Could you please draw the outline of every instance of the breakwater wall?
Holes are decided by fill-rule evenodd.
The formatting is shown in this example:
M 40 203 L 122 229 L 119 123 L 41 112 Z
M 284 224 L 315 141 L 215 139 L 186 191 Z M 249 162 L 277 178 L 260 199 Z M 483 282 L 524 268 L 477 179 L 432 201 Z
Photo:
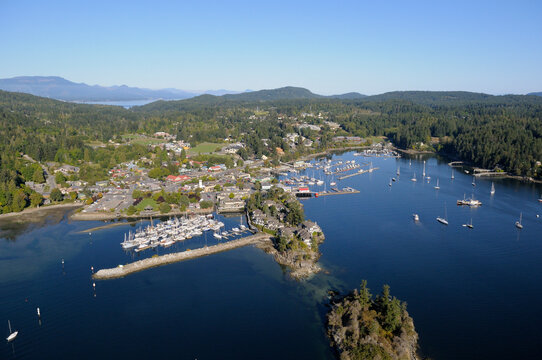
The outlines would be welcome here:
M 259 233 L 239 239 L 230 241 L 216 245 L 187 251 L 163 255 L 161 256 L 148 258 L 124 265 L 120 265 L 114 268 L 100 270 L 93 275 L 93 279 L 101 280 L 118 278 L 126 276 L 132 273 L 141 271 L 149 268 L 156 267 L 181 261 L 209 255 L 216 253 L 230 250 L 270 239 L 271 235 L 264 233 Z

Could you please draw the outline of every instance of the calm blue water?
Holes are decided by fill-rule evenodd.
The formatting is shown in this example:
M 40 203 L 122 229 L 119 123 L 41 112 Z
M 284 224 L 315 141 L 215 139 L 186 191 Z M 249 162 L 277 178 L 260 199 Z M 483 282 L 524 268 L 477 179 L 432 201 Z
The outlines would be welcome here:
M 542 311 L 537 301 L 542 295 L 542 218 L 542 206 L 537 201 L 542 187 L 507 180 L 495 180 L 496 195 L 489 196 L 491 181 L 477 179 L 477 187 L 471 186 L 472 178 L 456 169 L 453 182 L 450 167 L 434 158 L 427 158 L 426 171 L 432 182 L 421 181 L 422 161 L 413 160 L 372 158 L 373 164 L 380 170 L 338 182 L 339 187 L 350 186 L 360 190 L 359 194 L 322 197 L 303 201 L 306 217 L 315 220 L 322 226 L 327 238 L 321 249 L 321 262 L 327 271 L 306 282 L 300 283 L 288 279 L 272 258 L 256 248 L 248 247 L 207 257 L 148 270 L 121 279 L 97 282 L 93 292 L 90 267 L 110 267 L 133 260 L 118 246 L 125 232 L 133 228 L 128 225 L 93 232 L 91 236 L 77 232 L 103 223 L 49 220 L 44 226 L 15 227 L 1 232 L 0 247 L 0 328 L 7 337 L 7 319 L 20 334 L 14 343 L 0 345 L 0 359 L 92 359 L 105 357 L 213 359 L 239 358 L 276 359 L 281 358 L 332 359 L 324 331 L 325 295 L 328 289 L 351 290 L 366 278 L 374 294 L 387 282 L 393 294 L 406 302 L 420 336 L 421 353 L 435 359 L 539 359 L 542 353 Z M 485 203 L 478 209 L 455 206 L 464 193 Z M 209 235 L 179 246 L 179 251 L 217 242 Z M 390 188 L 388 184 L 398 165 L 401 169 L 400 179 Z M 241 217 L 224 219 L 228 228 L 238 225 Z M 514 225 L 522 211 L 524 230 L 518 231 Z M 449 223 L 447 227 L 435 221 L 446 212 Z M 334 158 L 365 160 L 348 153 Z M 461 227 L 472 218 L 474 230 Z M 414 211 L 420 215 L 420 223 L 411 221 Z M 41 326 L 36 315 L 38 305 L 42 313 Z M 415 170 L 418 179 L 416 183 L 409 181 Z M 441 190 L 432 188 L 439 177 Z M 315 169 L 314 177 L 325 176 Z
M 143 100 L 127 100 L 121 101 L 123 100 L 113 101 L 96 101 L 80 102 L 78 103 L 88 104 L 105 105 L 120 106 L 125 108 L 128 109 L 134 106 L 140 106 L 148 104 L 157 101 L 159 101 L 159 99 L 145 99 Z

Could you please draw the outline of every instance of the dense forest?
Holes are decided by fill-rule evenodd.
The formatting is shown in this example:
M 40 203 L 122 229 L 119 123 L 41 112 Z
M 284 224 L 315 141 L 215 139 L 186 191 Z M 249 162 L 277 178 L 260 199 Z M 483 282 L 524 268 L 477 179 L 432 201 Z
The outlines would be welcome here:
M 345 135 L 365 137 L 386 136 L 399 147 L 407 149 L 428 149 L 441 152 L 486 168 L 500 168 L 513 174 L 542 179 L 542 169 L 537 162 L 542 160 L 542 98 L 538 96 L 496 96 L 464 92 L 398 92 L 366 97 L 355 94 L 342 97 L 322 97 L 299 88 L 283 88 L 274 93 L 272 89 L 260 92 L 217 97 L 209 95 L 178 101 L 161 101 L 128 110 L 120 107 L 68 103 L 25 94 L 0 91 L 0 134 L 3 140 L 0 144 L 0 206 L 5 211 L 12 208 L 18 210 L 30 205 L 32 192 L 23 185 L 32 178 L 42 181 L 36 169 L 30 174 L 28 161 L 22 158 L 23 154 L 43 164 L 52 161 L 80 166 L 83 174 L 94 180 L 106 178 L 107 170 L 119 162 L 136 160 L 150 151 L 145 146 L 128 144 L 122 137 L 128 134 L 152 134 L 157 131 L 166 131 L 194 144 L 206 141 L 221 143 L 225 138 L 246 143 L 246 148 L 239 153 L 245 159 L 254 156 L 267 155 L 277 159 L 277 148 L 284 150 L 283 160 L 288 160 L 312 151 L 319 151 L 333 145 L 332 136 Z M 312 147 L 291 148 L 284 138 L 286 134 L 295 132 L 317 141 Z M 303 121 L 322 126 L 321 132 L 297 129 L 295 125 Z M 323 120 L 335 121 L 341 129 L 331 131 Z M 323 115 L 305 117 L 307 113 Z M 114 147 L 111 142 L 121 143 Z
M 328 335 L 334 348 L 337 352 L 341 360 L 366 360 L 370 359 L 391 360 L 410 360 L 419 358 L 416 354 L 417 348 L 418 335 L 415 330 L 413 321 L 406 309 L 406 304 L 391 296 L 389 286 L 384 285 L 381 293 L 374 298 L 367 286 L 367 282 L 363 279 L 360 288 L 344 296 L 338 296 L 332 299 L 331 308 L 327 315 L 328 329 Z

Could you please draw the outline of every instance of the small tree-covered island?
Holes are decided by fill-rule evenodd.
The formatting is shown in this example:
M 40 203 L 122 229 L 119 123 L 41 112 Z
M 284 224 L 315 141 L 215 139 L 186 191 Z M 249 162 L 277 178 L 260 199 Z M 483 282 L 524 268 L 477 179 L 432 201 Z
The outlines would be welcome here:
M 331 342 L 339 358 L 343 360 L 414 360 L 419 358 L 416 353 L 417 347 L 418 335 L 415 330 L 413 320 L 407 312 L 405 303 L 390 295 L 390 289 L 389 285 L 384 285 L 381 294 L 373 297 L 368 288 L 366 280 L 363 280 L 359 288 L 344 296 L 335 296 L 331 302 L 331 308 L 327 316 L 327 332 Z

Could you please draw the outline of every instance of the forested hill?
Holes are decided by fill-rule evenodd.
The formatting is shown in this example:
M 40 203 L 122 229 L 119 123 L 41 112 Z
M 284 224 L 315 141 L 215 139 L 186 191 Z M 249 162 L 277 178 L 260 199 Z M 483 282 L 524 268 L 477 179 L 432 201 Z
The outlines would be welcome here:
M 532 96 L 518 95 L 508 95 L 498 96 L 481 93 L 477 93 L 461 91 L 396 91 L 377 95 L 369 96 L 363 99 L 363 101 L 404 101 L 416 104 L 420 104 L 432 106 L 441 106 L 479 104 L 498 104 L 502 105 L 523 104 L 538 104 L 542 103 L 538 98 Z
M 534 92 L 527 94 L 528 95 L 538 96 L 542 97 L 542 92 Z
M 542 96 L 495 96 L 462 92 L 397 92 L 357 99 L 339 99 L 318 96 L 314 98 L 284 99 L 277 95 L 278 100 L 260 101 L 215 101 L 225 98 L 208 95 L 182 101 L 159 102 L 129 111 L 120 107 L 74 104 L 21 94 L 0 91 L 0 135 L 4 139 L 3 150 L 25 152 L 39 160 L 52 160 L 58 151 L 78 149 L 83 143 L 97 140 L 103 142 L 127 133 L 165 131 L 176 134 L 179 138 L 193 142 L 220 142 L 227 136 L 247 143 L 247 154 L 274 156 L 273 147 L 268 148 L 262 143 L 261 138 L 275 139 L 275 147 L 281 147 L 286 133 L 293 131 L 303 112 L 321 112 L 328 119 L 336 122 L 342 127 L 335 132 L 312 134 L 313 142 L 318 135 L 325 139 L 321 144 L 328 146 L 333 135 L 374 136 L 386 136 L 401 148 L 418 149 L 429 144 L 437 150 L 486 168 L 499 167 L 514 174 L 542 178 L 542 168 L 537 163 L 542 160 Z M 283 94 L 312 94 L 305 89 L 285 88 Z M 259 109 L 258 123 L 248 119 Z M 252 131 L 250 139 L 241 136 L 249 127 Z M 310 121 L 320 123 L 316 118 Z
M 275 89 L 254 91 L 235 94 L 228 94 L 220 96 L 215 96 L 207 94 L 188 99 L 177 101 L 159 101 L 136 108 L 135 109 L 141 111 L 168 111 L 191 108 L 199 106 L 218 106 L 228 104 L 228 106 L 239 104 L 255 104 L 261 102 L 269 103 L 280 101 L 324 100 L 329 99 L 346 99 L 351 100 L 364 98 L 364 95 L 354 92 L 338 95 L 325 96 L 316 94 L 305 88 L 295 87 L 289 86 Z

